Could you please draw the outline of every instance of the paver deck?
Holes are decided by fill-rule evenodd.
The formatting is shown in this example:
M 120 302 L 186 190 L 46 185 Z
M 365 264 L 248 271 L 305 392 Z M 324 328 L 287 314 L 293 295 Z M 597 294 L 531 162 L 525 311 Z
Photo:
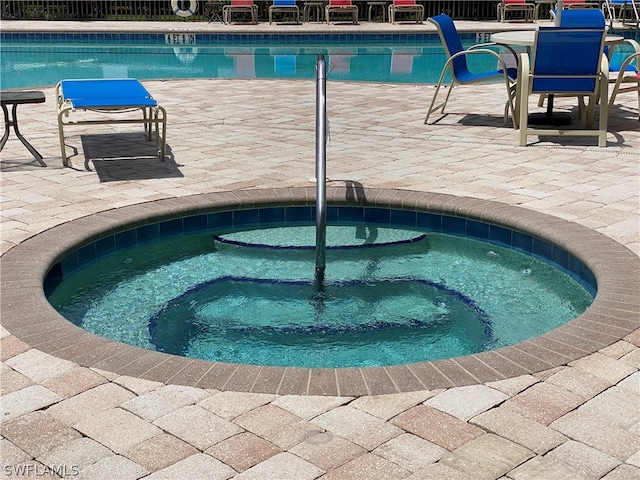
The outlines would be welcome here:
M 640 479 L 640 330 L 562 366 L 459 387 L 370 396 L 247 393 L 175 385 L 116 373 L 106 356 L 99 367 L 87 368 L 32 347 L 23 332 L 0 326 L 1 365 L 0 444 L 5 478 L 35 477 L 47 471 L 71 478 L 372 479 Z M 314 170 L 315 138 L 314 82 L 269 80 L 180 80 L 143 82 L 167 110 L 169 159 L 161 164 L 145 144 L 128 140 L 139 136 L 135 128 L 107 126 L 68 129 L 67 144 L 75 149 L 70 169 L 61 166 L 52 86 L 43 87 L 49 101 L 21 110 L 21 131 L 43 156 L 48 166 L 42 169 L 13 136 L 0 155 L 1 188 L 2 255 L 40 233 L 73 220 L 134 205 L 142 209 L 159 200 L 192 198 L 200 194 L 308 187 Z M 623 95 L 611 114 L 608 149 L 597 148 L 593 139 L 545 137 L 527 147 L 517 147 L 514 129 L 502 125 L 502 87 L 460 87 L 452 95 L 447 114 L 432 125 L 421 123 L 433 89 L 428 86 L 332 82 L 329 77 L 327 92 L 331 138 L 327 151 L 329 177 L 335 187 L 349 183 L 369 189 L 388 189 L 445 194 L 490 201 L 554 216 L 594 230 L 630 249 L 635 260 L 640 252 L 640 131 L 635 96 Z M 242 27 L 200 23 L 134 24 L 4 21 L 1 29 L 209 29 L 238 31 Z M 430 28 L 426 26 L 361 24 L 362 29 Z M 294 28 L 345 30 L 345 25 L 311 24 Z M 496 25 L 464 22 L 467 28 L 492 31 Z M 619 293 L 637 306 L 638 291 Z M 251 29 L 281 28 L 262 24 Z

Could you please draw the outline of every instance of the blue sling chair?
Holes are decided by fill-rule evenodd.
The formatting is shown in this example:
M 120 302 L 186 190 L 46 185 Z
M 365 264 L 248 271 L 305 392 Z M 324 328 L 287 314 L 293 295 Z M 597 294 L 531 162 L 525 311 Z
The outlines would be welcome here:
M 597 130 L 588 128 L 598 98 L 608 98 L 608 63 L 604 51 L 605 28 L 587 28 L 541 27 L 536 33 L 530 63 L 528 54 L 524 53 L 520 54 L 518 69 L 518 91 L 520 123 L 519 143 L 523 146 L 527 144 L 527 136 L 533 135 L 576 136 L 597 136 L 599 147 L 606 147 L 608 112 L 608 102 L 600 102 L 599 121 Z M 530 95 L 553 95 L 578 97 L 582 128 L 576 129 L 530 128 L 528 124 L 528 100 Z M 589 97 L 589 107 L 585 110 L 584 97 Z
M 510 111 L 513 119 L 514 128 L 517 128 L 517 118 L 515 114 L 515 83 L 517 71 L 515 68 L 508 68 L 503 58 L 496 52 L 486 47 L 496 44 L 486 43 L 475 45 L 465 50 L 462 45 L 461 41 L 452 19 L 444 14 L 428 18 L 428 22 L 435 25 L 448 58 L 443 68 L 433 97 L 424 121 L 425 125 L 431 114 L 438 109 L 443 113 L 454 85 L 462 85 L 503 80 L 507 94 L 507 100 L 504 111 L 504 123 L 507 124 Z M 467 57 L 472 55 L 489 55 L 495 57 L 500 68 L 496 70 L 489 70 L 476 73 L 470 71 L 467 62 Z M 444 100 L 436 105 L 436 100 L 441 88 L 448 71 L 452 79 Z

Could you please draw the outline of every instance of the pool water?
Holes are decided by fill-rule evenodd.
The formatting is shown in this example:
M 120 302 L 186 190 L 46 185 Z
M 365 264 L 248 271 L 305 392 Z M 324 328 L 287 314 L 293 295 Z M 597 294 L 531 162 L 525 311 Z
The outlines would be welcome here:
M 215 239 L 210 232 L 165 239 L 115 253 L 77 271 L 59 284 L 48 299 L 67 319 L 93 333 L 136 346 L 194 358 L 236 363 L 316 368 L 394 365 L 460 356 L 508 345 L 542 334 L 579 316 L 594 298 L 570 276 L 540 260 L 494 244 L 446 234 L 359 225 L 327 227 L 326 281 L 321 292 L 313 285 L 315 226 L 283 227 L 226 233 Z
M 323 44 L 316 43 L 310 38 L 307 43 L 294 44 L 277 42 L 270 45 L 268 40 L 241 43 L 180 45 L 152 44 L 147 45 L 104 43 L 100 44 L 43 42 L 35 43 L 3 42 L 0 46 L 0 84 L 2 89 L 54 85 L 62 79 L 77 78 L 136 78 L 140 80 L 185 78 L 215 78 L 314 79 L 317 54 L 324 54 L 327 60 L 328 80 L 338 80 L 430 84 L 436 83 L 446 59 L 443 49 L 436 35 L 431 35 L 413 44 L 381 43 Z M 479 68 L 496 67 L 495 59 L 482 56 L 474 56 L 471 61 Z

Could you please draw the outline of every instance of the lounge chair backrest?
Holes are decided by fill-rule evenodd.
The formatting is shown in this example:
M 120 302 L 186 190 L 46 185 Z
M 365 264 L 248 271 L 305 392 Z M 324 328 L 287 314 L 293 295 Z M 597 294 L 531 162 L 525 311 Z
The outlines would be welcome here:
M 283 6 L 296 6 L 296 0 L 273 0 L 273 5 L 282 7 Z
M 503 0 L 502 3 L 506 5 L 511 5 L 526 4 L 526 0 Z
M 352 5 L 352 1 L 350 0 L 329 0 L 329 5 L 332 6 L 350 6 Z
M 231 0 L 231 5 L 234 6 L 252 6 L 253 4 L 253 0 Z
M 464 50 L 463 46 L 453 20 L 447 14 L 441 14 L 436 16 L 428 18 L 428 21 L 436 26 L 442 43 L 448 58 Z M 467 61 L 465 55 L 461 55 L 452 61 L 454 72 L 464 72 L 468 71 Z
M 416 5 L 416 0 L 395 0 L 393 1 L 394 5 L 407 6 Z
M 550 27 L 537 30 L 531 63 L 533 78 L 531 92 L 536 93 L 595 93 L 597 86 L 597 79 L 604 47 L 605 29 L 582 29 Z
M 573 9 L 562 12 L 560 19 L 560 27 L 593 28 L 605 28 L 605 20 L 604 13 L 599 9 Z

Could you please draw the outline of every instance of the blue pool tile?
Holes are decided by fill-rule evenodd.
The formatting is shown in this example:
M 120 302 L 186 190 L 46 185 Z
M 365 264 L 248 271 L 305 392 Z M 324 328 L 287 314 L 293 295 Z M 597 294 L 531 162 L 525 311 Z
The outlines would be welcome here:
M 512 247 L 531 254 L 533 247 L 533 238 L 529 235 L 514 231 L 513 230 L 512 237 Z
M 329 207 L 327 207 L 327 213 L 326 211 L 327 219 L 327 223 L 336 224 L 338 220 L 338 207 L 332 206 Z
M 338 212 L 338 218 L 340 222 L 365 222 L 365 209 L 362 207 L 339 207 Z
M 159 234 L 161 237 L 166 236 L 170 236 L 179 234 L 183 233 L 183 224 L 182 219 L 174 219 L 172 220 L 164 221 L 159 224 Z
M 136 228 L 136 239 L 138 243 L 142 243 L 158 239 L 160 235 L 159 232 L 159 224 L 152 224 Z
M 233 212 L 230 211 L 226 212 L 219 212 L 208 214 L 207 217 L 208 228 L 212 229 L 221 228 L 227 228 L 233 226 Z
M 417 228 L 440 232 L 442 229 L 442 215 L 429 213 L 417 212 L 416 217 L 416 224 Z
M 466 230 L 466 219 L 457 217 L 443 216 L 442 221 L 442 232 L 457 235 L 464 235 Z
M 192 216 L 183 218 L 183 226 L 185 233 L 195 232 L 202 231 L 206 230 L 208 224 L 206 215 L 196 215 Z
M 512 244 L 512 230 L 501 227 L 494 225 L 490 225 L 489 232 L 489 239 L 492 243 L 508 247 L 510 248 Z
M 390 215 L 390 221 L 391 225 L 401 227 L 416 228 L 416 212 L 400 210 L 391 210 Z
M 127 248 L 136 245 L 136 233 L 134 229 L 121 232 L 114 235 L 115 239 L 116 249 L 122 249 Z
M 304 207 L 285 207 L 285 218 L 287 223 L 307 223 L 311 222 L 314 218 L 314 213 L 315 207 L 306 206 Z
M 365 208 L 364 213 L 364 218 L 366 223 L 374 223 L 380 225 L 390 225 L 390 210 L 385 208 Z
M 78 265 L 83 265 L 94 262 L 96 259 L 96 246 L 95 242 L 90 244 L 83 247 L 76 252 L 77 253 Z
M 101 239 L 100 239 L 95 242 L 96 246 L 96 254 L 97 258 L 101 258 L 115 251 L 116 251 L 116 243 L 114 235 L 110 235 Z
M 570 257 L 569 253 L 562 249 L 556 246 L 553 247 L 553 252 L 551 260 L 557 265 L 563 269 L 569 270 L 569 257 Z
M 553 259 L 553 248 L 551 244 L 547 242 L 537 238 L 533 238 L 532 249 L 532 253 L 541 257 L 549 261 Z
M 259 210 L 253 209 L 248 210 L 237 210 L 233 212 L 233 226 L 236 227 L 257 226 L 260 222 L 260 217 Z
M 78 258 L 77 252 L 75 252 L 62 259 L 60 263 L 63 276 L 69 274 L 79 267 Z
M 483 240 L 489 240 L 489 226 L 488 224 L 471 220 L 467 220 L 466 227 L 466 235 L 472 238 L 475 238 Z
M 277 223 L 282 224 L 285 220 L 285 211 L 284 207 L 273 207 L 271 208 L 264 208 L 259 210 L 259 218 L 260 224 L 264 224 Z

